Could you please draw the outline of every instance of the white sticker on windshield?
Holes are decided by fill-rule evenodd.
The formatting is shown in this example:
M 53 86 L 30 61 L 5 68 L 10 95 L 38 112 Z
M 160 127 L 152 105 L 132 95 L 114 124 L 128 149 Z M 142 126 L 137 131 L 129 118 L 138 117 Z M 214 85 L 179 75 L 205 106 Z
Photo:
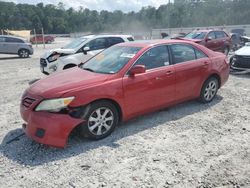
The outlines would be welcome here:
M 134 54 L 123 53 L 119 56 L 122 57 L 128 58 L 132 58 L 136 55 Z

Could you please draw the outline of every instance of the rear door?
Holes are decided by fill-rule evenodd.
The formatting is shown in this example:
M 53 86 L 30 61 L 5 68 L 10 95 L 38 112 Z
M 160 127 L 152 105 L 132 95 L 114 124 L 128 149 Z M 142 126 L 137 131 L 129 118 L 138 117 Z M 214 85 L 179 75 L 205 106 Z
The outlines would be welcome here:
M 0 37 L 0 53 L 6 53 L 7 50 L 5 42 L 5 37 L 1 36 Z
M 136 75 L 132 77 L 126 74 L 123 79 L 123 83 L 124 95 L 125 99 L 126 111 L 129 112 L 129 116 L 132 116 L 156 109 L 166 105 L 170 104 L 175 101 L 175 71 L 173 66 L 170 62 L 169 53 L 167 46 L 163 45 L 152 48 L 143 54 L 136 62 L 133 66 L 138 65 L 145 65 L 146 69 L 146 73 Z
M 203 83 L 208 74 L 208 69 L 209 65 L 211 62 L 209 58 L 201 51 L 191 45 L 183 44 L 174 44 L 170 46 L 174 63 L 175 63 L 174 68 L 175 68 L 176 80 L 176 100 L 180 102 L 189 99 L 196 97 L 199 95 L 201 86 Z
M 205 40 L 206 40 L 205 46 L 210 49 L 214 51 L 216 51 L 220 48 L 219 45 L 220 45 L 217 40 L 216 37 L 215 33 L 216 32 L 212 31 L 210 32 L 209 32 Z
M 6 37 L 6 45 L 8 52 L 8 53 L 17 54 L 19 50 L 22 46 L 24 43 L 24 41 L 20 39 L 16 38 L 8 37 Z
M 218 51 L 224 52 L 225 46 L 226 48 L 227 43 L 228 43 L 230 42 L 226 40 L 228 40 L 228 36 L 224 33 L 226 32 L 220 31 L 215 31 L 216 38 L 218 43 Z

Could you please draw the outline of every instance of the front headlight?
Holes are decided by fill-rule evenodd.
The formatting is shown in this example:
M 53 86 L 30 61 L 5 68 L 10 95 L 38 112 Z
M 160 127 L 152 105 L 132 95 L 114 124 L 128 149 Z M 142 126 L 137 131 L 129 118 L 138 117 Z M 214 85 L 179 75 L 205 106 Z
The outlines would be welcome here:
M 67 107 L 74 99 L 76 97 L 69 97 L 65 98 L 51 99 L 50 99 L 42 101 L 36 108 L 35 111 L 42 111 L 55 112 L 59 112 L 63 109 Z
M 48 61 L 51 62 L 56 61 L 60 56 L 60 54 L 56 53 L 57 54 L 52 54 L 49 58 L 48 56 Z

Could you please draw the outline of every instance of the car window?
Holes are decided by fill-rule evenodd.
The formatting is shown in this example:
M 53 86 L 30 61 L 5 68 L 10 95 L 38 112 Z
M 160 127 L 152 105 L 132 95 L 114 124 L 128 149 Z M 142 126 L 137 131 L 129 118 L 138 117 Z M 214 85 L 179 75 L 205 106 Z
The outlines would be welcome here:
M 226 36 L 224 32 L 220 31 L 216 31 L 215 34 L 216 34 L 216 38 L 225 38 Z
M 16 38 L 6 37 L 6 42 L 13 43 L 24 43 L 24 41 L 20 39 Z
M 170 63 L 169 59 L 169 55 L 168 51 L 167 46 L 158 46 L 149 50 L 140 57 L 137 61 L 134 66 L 137 65 L 145 65 L 145 66 L 147 70 L 156 68 L 169 65 Z
M 91 59 L 81 66 L 81 68 L 90 71 L 100 73 L 109 74 L 113 74 L 118 72 L 141 50 L 141 47 L 120 46 L 118 46 L 120 45 L 116 46 L 113 46 L 107 49 L 106 49 Z
M 207 33 L 206 32 L 202 32 L 194 31 L 196 32 L 192 32 L 188 33 L 185 37 L 184 35 L 184 38 L 193 39 L 204 39 Z
M 216 32 L 210 32 L 207 37 L 212 38 L 210 39 L 215 39 L 216 38 L 215 33 Z
M 128 37 L 127 40 L 130 41 L 134 41 L 133 37 Z
M 208 56 L 199 50 L 197 49 L 195 49 L 196 56 L 196 60 L 197 59 L 207 58 Z
M 107 38 L 99 38 L 95 39 L 86 44 L 85 47 L 89 47 L 91 52 L 93 50 L 98 50 L 107 48 L 108 46 Z
M 174 61 L 176 64 L 184 62 L 191 61 L 196 59 L 196 55 L 193 47 L 192 47 L 188 45 L 178 44 L 175 44 L 171 45 L 171 48 L 173 56 Z
M 110 37 L 108 38 L 109 42 L 109 46 L 112 46 L 116 44 L 124 42 L 124 40 L 122 38 L 118 37 Z
M 72 41 L 63 47 L 61 48 L 64 49 L 71 49 L 80 48 L 87 39 L 88 38 L 79 38 L 72 40 Z
M 5 38 L 4 37 L 0 37 L 0 42 L 5 42 Z

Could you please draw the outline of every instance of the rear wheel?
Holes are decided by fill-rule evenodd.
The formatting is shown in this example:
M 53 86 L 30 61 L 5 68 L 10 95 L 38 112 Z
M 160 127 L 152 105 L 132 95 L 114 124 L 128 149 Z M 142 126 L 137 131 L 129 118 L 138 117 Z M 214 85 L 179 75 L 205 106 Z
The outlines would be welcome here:
M 20 49 L 18 52 L 19 57 L 24 58 L 28 58 L 29 56 L 29 51 L 25 49 Z
M 81 134 L 91 139 L 96 140 L 102 139 L 110 135 L 118 124 L 119 120 L 118 112 L 116 108 L 112 103 L 105 101 L 102 101 L 91 104 L 86 116 L 86 117 L 83 118 L 87 121 L 85 125 L 81 125 L 80 130 L 81 130 Z
M 212 101 L 216 95 L 219 87 L 219 83 L 217 78 L 213 77 L 210 77 L 203 85 L 200 95 L 200 98 L 201 102 L 206 103 L 208 103 Z

